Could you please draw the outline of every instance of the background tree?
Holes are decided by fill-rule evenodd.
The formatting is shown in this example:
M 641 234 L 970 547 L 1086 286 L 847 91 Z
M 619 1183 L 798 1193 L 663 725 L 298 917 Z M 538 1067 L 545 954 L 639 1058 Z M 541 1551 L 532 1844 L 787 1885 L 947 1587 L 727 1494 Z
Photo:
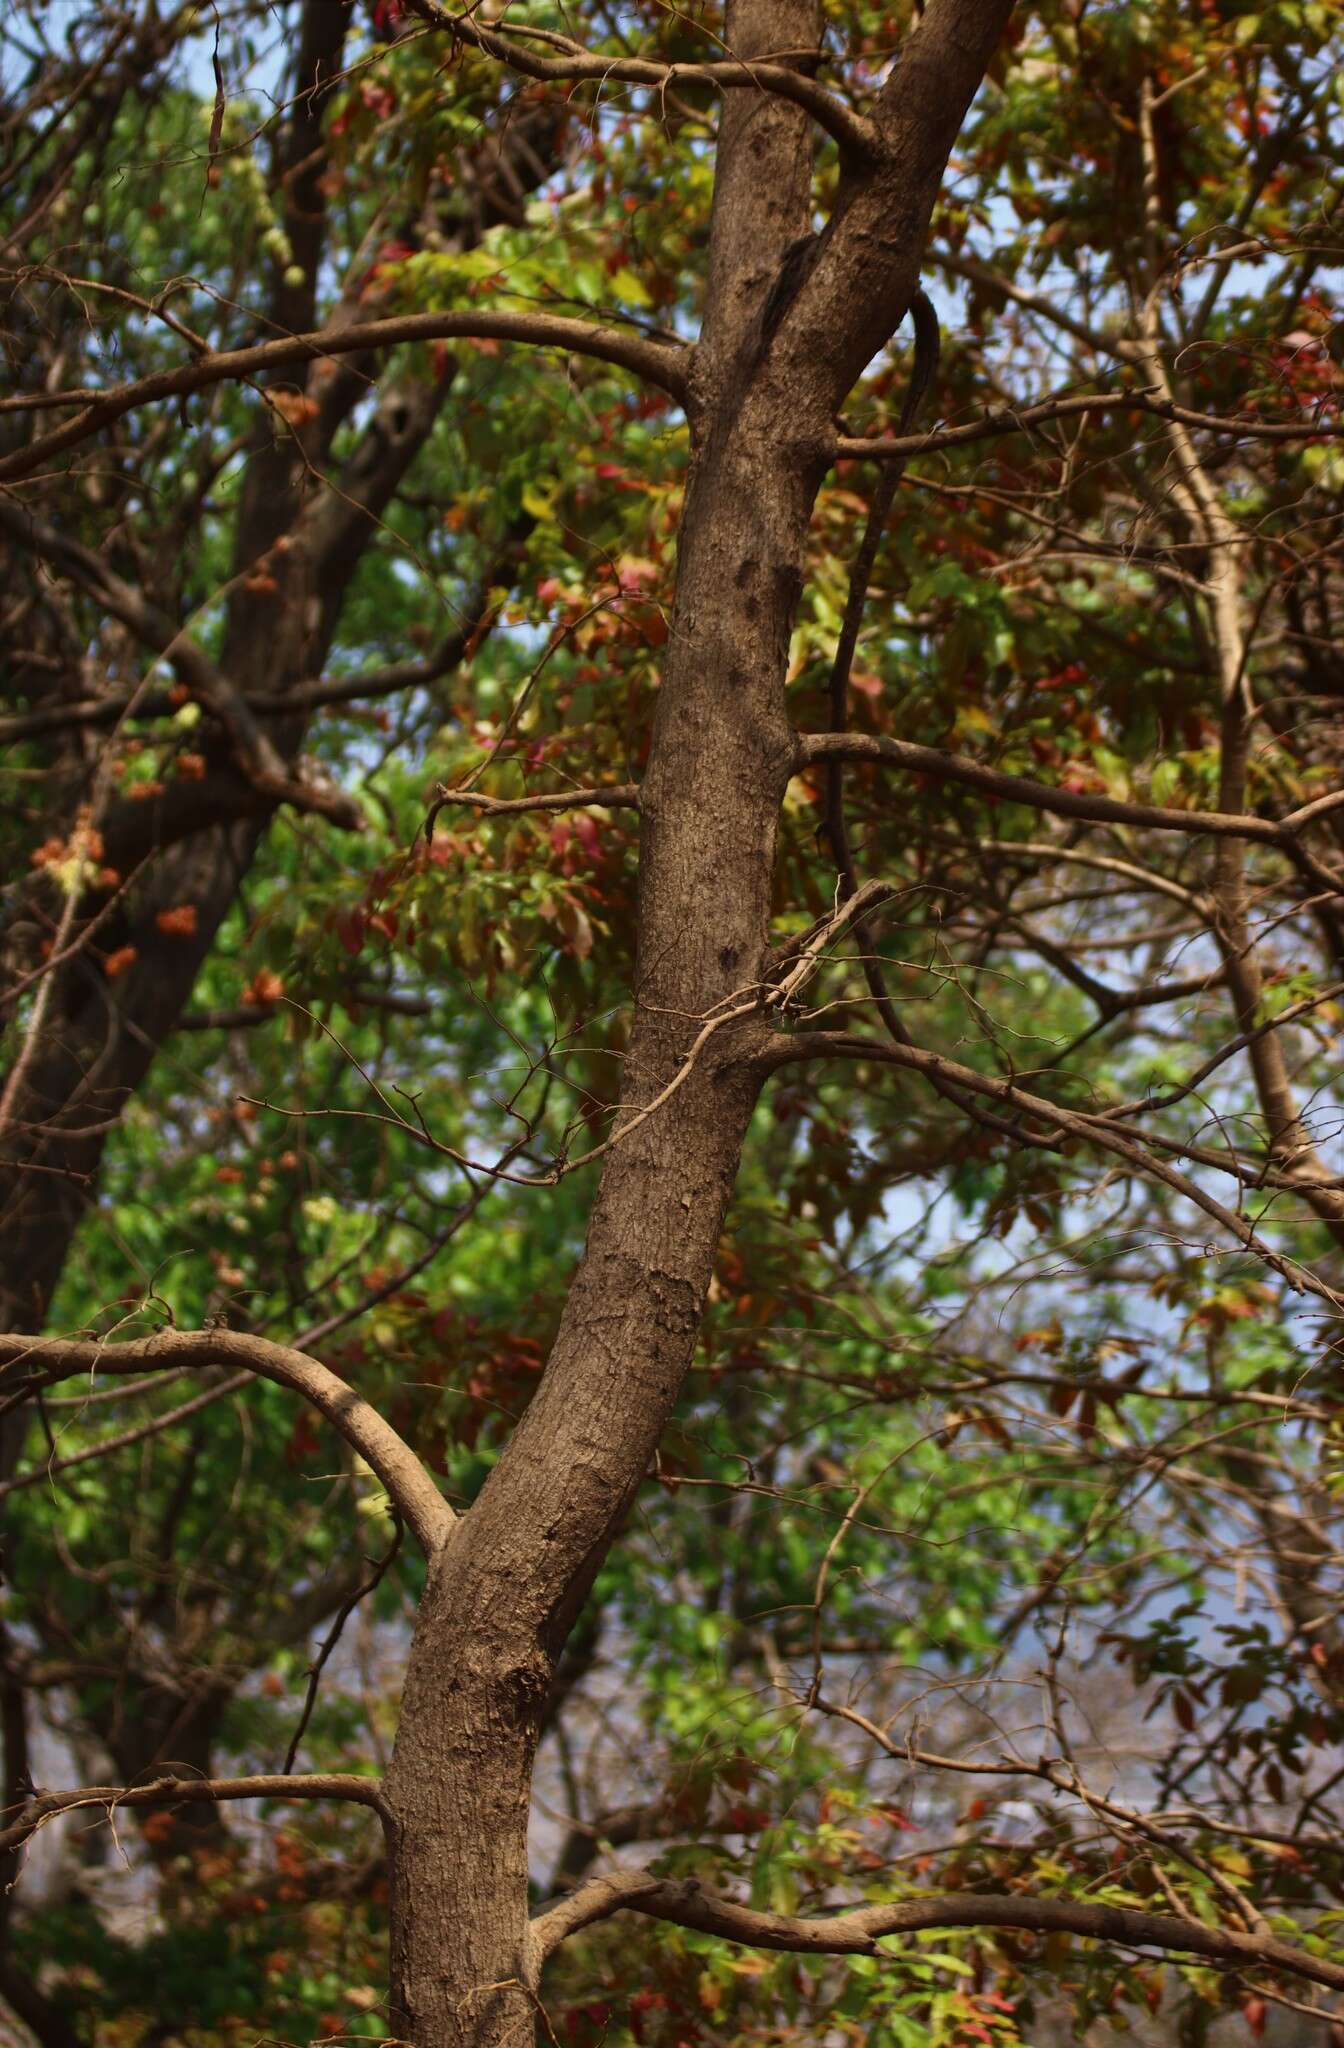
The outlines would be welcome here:
M 1226 2009 L 1240 2030 L 1328 2025 L 1344 1964 L 1332 1949 L 1344 1645 L 1338 1641 L 1336 1270 L 1344 1209 L 1329 1091 L 1339 1005 L 1338 544 L 1334 12 L 1041 8 L 936 0 L 918 19 L 746 0 L 719 16 L 308 5 L 15 11 L 4 49 L 8 395 L 2 400 L 8 867 L 0 1189 L 7 1520 L 5 2000 L 43 2044 L 389 2035 L 406 2041 L 819 2039 L 1040 2041 L 1106 2016 L 1199 2041 Z M 924 432 L 911 410 L 932 362 L 921 274 L 945 329 Z

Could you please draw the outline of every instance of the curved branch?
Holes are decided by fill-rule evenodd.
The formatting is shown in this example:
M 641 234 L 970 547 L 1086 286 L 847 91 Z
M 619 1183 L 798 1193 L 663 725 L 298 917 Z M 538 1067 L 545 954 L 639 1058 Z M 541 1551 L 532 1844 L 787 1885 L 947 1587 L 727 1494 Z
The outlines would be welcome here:
M 1164 421 L 1222 435 L 1277 443 L 1332 440 L 1344 436 L 1344 423 L 1317 421 L 1274 423 L 1200 412 L 1147 392 L 1118 390 L 1104 393 L 1067 395 L 1019 407 L 997 407 L 976 420 L 915 435 L 868 437 L 837 436 L 832 448 L 833 458 L 842 459 L 906 460 L 913 456 L 949 449 L 1012 433 L 1025 432 L 1052 421 L 1112 410 L 1144 413 Z
M 1344 806 L 1344 789 L 1331 792 L 1276 821 L 1246 815 L 1190 811 L 1130 802 L 1099 794 L 1052 787 L 1025 777 L 999 771 L 968 758 L 892 738 L 854 733 L 800 735 L 797 756 L 798 769 L 839 758 L 865 759 L 972 788 L 987 796 L 1064 817 L 1184 834 L 1248 840 L 1285 848 L 1305 826 Z
M 639 807 L 640 797 L 638 785 L 627 784 L 556 792 L 513 799 L 499 799 L 474 791 L 441 787 L 426 823 L 427 833 L 432 837 L 433 825 L 441 809 L 455 803 L 471 806 L 487 816 L 510 815 L 532 812 L 551 812 L 592 807 L 604 808 Z
M 15 1335 L 0 1336 L 0 1391 L 14 1367 L 29 1375 L 36 1367 L 48 1382 L 94 1373 L 121 1375 L 149 1370 L 218 1365 L 240 1368 L 304 1395 L 374 1471 L 426 1553 L 431 1559 L 446 1543 L 457 1519 L 417 1455 L 377 1410 L 328 1367 L 304 1353 L 247 1333 L 210 1330 L 197 1332 L 165 1331 L 148 1338 L 117 1343 Z
M 11 482 L 33 474 L 66 449 L 76 446 L 131 410 L 165 399 L 184 397 L 225 381 L 253 379 L 316 360 L 392 346 L 456 339 L 498 339 L 579 354 L 623 368 L 660 387 L 680 402 L 685 401 L 687 348 L 663 344 L 610 326 L 540 313 L 434 311 L 326 327 L 229 351 L 212 353 L 125 384 L 80 395 L 81 409 L 73 418 L 0 461 L 0 482 Z
M 746 62 L 727 60 L 664 63 L 636 58 L 615 58 L 593 53 L 574 40 L 548 31 L 544 40 L 563 54 L 546 58 L 480 24 L 468 14 L 452 15 L 431 0 L 410 0 L 410 11 L 457 42 L 475 48 L 534 80 L 560 83 L 619 82 L 664 89 L 701 83 L 716 90 L 751 89 L 771 93 L 804 109 L 838 143 L 845 157 L 856 164 L 875 163 L 882 155 L 881 131 L 813 78 L 772 57 Z
M 813 1919 L 758 1911 L 707 1891 L 696 1881 L 664 1881 L 647 1872 L 620 1872 L 597 1879 L 541 1913 L 532 1923 L 533 1955 L 538 1965 L 573 1933 L 622 1910 L 633 1911 L 755 1948 L 796 1953 L 874 1954 L 883 1938 L 937 1928 L 1006 1927 L 1031 1932 L 1062 1932 L 1132 1948 L 1155 1948 L 1166 1953 L 1196 1955 L 1230 1968 L 1268 1966 L 1334 1989 L 1344 1990 L 1344 1967 L 1264 1934 L 1219 1928 L 1141 1910 L 1061 1899 L 960 1893 L 863 1908 Z
M 306 1776 L 267 1775 L 229 1779 L 200 1779 L 161 1777 L 138 1786 L 89 1786 L 67 1791 L 41 1793 L 26 1805 L 17 1819 L 0 1832 L 0 1854 L 18 1848 L 49 1821 L 62 1814 L 91 1807 L 104 1808 L 109 1818 L 116 1808 L 172 1805 L 182 1803 L 218 1803 L 256 1798 L 341 1801 L 363 1804 L 383 1814 L 380 1780 L 347 1774 L 315 1774 Z
M 1124 1159 L 1131 1168 L 1160 1182 L 1218 1223 L 1243 1249 L 1253 1253 L 1297 1290 L 1311 1293 L 1337 1309 L 1344 1305 L 1344 1297 L 1295 1259 L 1276 1253 L 1246 1219 L 1154 1155 L 1129 1134 L 1114 1127 L 1114 1110 L 1105 1115 L 1073 1110 L 1027 1091 L 1014 1080 L 982 1073 L 911 1042 L 870 1039 L 855 1033 L 814 1031 L 779 1036 L 755 1055 L 772 1068 L 828 1057 L 866 1059 L 920 1073 L 935 1086 L 945 1082 L 968 1094 L 991 1098 L 1018 1114 L 1018 1123 L 1010 1128 L 1015 1136 L 1030 1137 L 1020 1121 L 1029 1117 L 1049 1135 L 1034 1141 L 1055 1148 L 1068 1136 Z M 1169 1149 L 1229 1172 L 1228 1162 L 1172 1144 Z

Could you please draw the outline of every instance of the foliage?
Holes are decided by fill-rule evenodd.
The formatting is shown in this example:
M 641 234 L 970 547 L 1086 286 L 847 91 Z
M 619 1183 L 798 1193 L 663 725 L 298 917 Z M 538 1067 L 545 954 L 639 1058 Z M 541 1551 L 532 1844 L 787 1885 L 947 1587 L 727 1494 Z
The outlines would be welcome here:
M 560 1663 L 540 1757 L 533 1841 L 537 1899 L 626 1853 L 785 1915 L 950 1892 L 1082 1900 L 1261 1927 L 1338 1962 L 1340 1749 L 1338 1279 L 1339 812 L 1288 844 L 1200 837 L 1201 813 L 1280 819 L 1340 786 L 1340 233 L 1330 189 L 1342 131 L 1334 4 L 1043 5 L 1020 10 L 960 137 L 924 262 L 945 335 L 935 409 L 952 433 L 912 460 L 879 551 L 851 688 L 850 730 L 1030 783 L 1016 789 L 854 760 L 846 780 L 857 869 L 893 885 L 885 916 L 834 944 L 795 1024 L 860 1038 L 844 1060 L 782 1066 L 755 1112 L 691 1370 L 655 1464 Z M 10 1080 L 105 1010 L 156 1054 L 49 1107 L 103 1124 L 75 1179 L 92 1194 L 41 1308 L 48 1328 L 117 1336 L 221 1322 L 314 1351 L 394 1423 L 458 1505 L 474 1501 L 537 1386 L 581 1255 L 600 1153 L 621 1103 L 639 909 L 639 826 L 620 806 L 494 813 L 438 794 L 475 789 L 500 802 L 637 782 L 660 701 L 691 439 L 672 398 L 615 363 L 482 337 L 408 344 L 132 410 L 11 496 L 0 798 Z M 16 9 L 3 37 L 9 366 L 0 456 L 53 423 L 34 398 L 133 380 L 276 332 L 449 309 L 578 315 L 685 341 L 703 313 L 717 102 L 704 85 L 539 87 L 386 4 L 353 14 L 334 74 L 309 92 L 293 61 L 305 7 Z M 423 1565 L 394 1541 L 383 1487 L 346 1443 L 278 1386 L 209 1381 L 58 1388 L 7 1442 L 6 1802 L 40 1783 L 280 1770 L 332 1624 L 339 1636 L 302 1734 L 304 1768 L 371 1773 L 385 1764 Z M 10 1906 L 2 1992 L 50 2048 L 385 2037 L 385 1868 L 364 1811 L 274 1805 L 46 1829 Z M 619 1918 L 568 1942 L 545 1980 L 548 2025 L 565 2048 L 834 2042 L 963 2048 L 1119 2033 L 1196 2043 L 1222 2018 L 1253 2038 L 1314 1992 L 1284 1975 L 1004 1927 L 944 1929 L 858 1955 L 767 1955 L 657 1919 Z M 850 453 L 820 486 L 787 675 L 794 726 L 818 733 L 875 466 Z M 718 42 L 717 14 L 538 4 L 508 19 L 610 56 L 699 63 Z M 775 937 L 796 942 L 836 906 L 821 764 L 792 780 L 780 820 Z M 293 777 L 288 808 L 257 802 L 237 742 L 176 653 L 179 635 L 244 677 Z M 826 78 L 867 108 L 912 13 L 829 0 Z M 19 1226 L 43 1165 L 6 1093 L 11 1327 L 30 1328 Z M 844 404 L 847 440 L 894 434 L 911 364 L 898 334 Z M 1040 792 L 1188 813 L 1192 831 L 1051 813 Z M 862 954 L 872 954 L 927 1070 L 888 1061 Z M 344 539 L 321 527 L 362 493 L 399 431 L 414 440 Z M 1224 572 L 1245 629 L 1230 677 L 1214 582 Z M 262 701 L 316 682 L 349 692 L 300 716 Z M 817 218 L 836 202 L 837 148 L 816 154 Z M 309 594 L 287 580 L 311 546 L 323 574 Z M 333 787 L 358 806 L 358 833 L 322 806 Z M 1009 416 L 1056 398 L 1055 417 L 1009 432 Z

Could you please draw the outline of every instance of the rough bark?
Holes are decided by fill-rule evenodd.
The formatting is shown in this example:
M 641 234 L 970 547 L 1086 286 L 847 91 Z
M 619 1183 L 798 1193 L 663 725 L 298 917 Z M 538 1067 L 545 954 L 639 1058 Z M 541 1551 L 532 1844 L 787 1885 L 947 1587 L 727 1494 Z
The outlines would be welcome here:
M 938 12 L 911 67 L 913 103 L 893 107 L 891 160 L 848 195 L 823 253 L 773 344 L 760 315 L 782 258 L 809 227 L 811 151 L 805 115 L 778 97 L 738 95 L 721 119 L 705 324 L 691 387 L 693 446 L 668 653 L 641 800 L 640 935 L 624 1101 L 635 1111 L 670 1080 L 708 1019 L 742 1005 L 766 971 L 777 818 L 795 754 L 783 690 L 809 521 L 837 406 L 861 365 L 892 333 L 917 282 L 924 233 L 946 155 L 1007 9 L 958 7 Z M 610 1150 L 559 1333 L 538 1392 L 494 1472 L 433 1572 L 421 1607 L 386 1791 L 392 1846 L 392 2025 L 415 2048 L 497 2048 L 530 2040 L 537 2015 L 537 1966 L 528 1931 L 526 1838 L 531 1774 L 540 1720 L 562 1646 L 646 1471 L 693 1354 L 721 1228 L 761 1079 L 759 1019 L 742 1016 L 708 1039 L 669 1116 L 653 1112 Z M 729 11 L 726 42 L 736 56 L 815 45 L 819 21 L 812 0 L 741 0 Z

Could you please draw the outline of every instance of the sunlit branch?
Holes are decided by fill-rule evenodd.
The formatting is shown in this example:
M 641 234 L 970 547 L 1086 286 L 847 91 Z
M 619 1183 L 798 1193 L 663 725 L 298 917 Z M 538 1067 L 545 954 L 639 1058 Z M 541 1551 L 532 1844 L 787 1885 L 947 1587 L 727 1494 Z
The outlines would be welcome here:
M 326 1366 L 306 1354 L 250 1334 L 220 1330 L 193 1332 L 170 1330 L 145 1338 L 116 1343 L 18 1335 L 0 1335 L 0 1393 L 7 1378 L 41 1374 L 49 1384 L 85 1373 L 111 1375 L 140 1373 L 159 1365 L 166 1369 L 220 1365 L 245 1370 L 304 1395 L 370 1466 L 430 1557 L 443 1547 L 457 1519 L 418 1457 L 379 1412 Z
M 786 1953 L 874 1955 L 885 1938 L 937 1928 L 1005 1927 L 1040 1933 L 1063 1932 L 1128 1948 L 1154 1948 L 1167 1953 L 1200 1956 L 1229 1968 L 1268 1966 L 1334 1989 L 1344 1989 L 1344 1965 L 1302 1951 L 1267 1934 L 1221 1928 L 1142 1910 L 1072 1900 L 964 1893 L 864 1907 L 818 1918 L 762 1912 L 713 1894 L 695 1880 L 663 1880 L 648 1872 L 619 1872 L 593 1880 L 534 1919 L 531 1935 L 539 1962 L 573 1934 L 621 1911 L 633 1911 L 750 1947 Z
M 42 1793 L 23 1808 L 17 1819 L 0 1831 L 0 1855 L 14 1850 L 31 1838 L 44 1824 L 61 1815 L 90 1808 L 101 1809 L 109 1820 L 122 1807 L 158 1807 L 181 1804 L 214 1804 L 251 1799 L 343 1801 L 365 1805 L 382 1814 L 382 1804 L 379 1780 L 334 1773 L 298 1776 L 266 1775 L 228 1779 L 197 1779 L 164 1776 L 136 1786 L 88 1786 L 67 1791 Z
M 433 311 L 333 326 L 205 356 L 128 383 L 79 395 L 80 410 L 64 424 L 0 460 L 0 482 L 12 482 L 40 471 L 56 456 L 80 444 L 132 410 L 166 399 L 185 397 L 223 382 L 256 379 L 286 368 L 368 350 L 454 339 L 496 339 L 586 356 L 625 369 L 657 386 L 679 401 L 685 399 L 687 350 L 607 326 L 550 314 L 479 311 Z
M 487 816 L 514 815 L 532 812 L 552 812 L 591 807 L 610 808 L 639 807 L 639 790 L 637 785 L 627 784 L 556 792 L 513 799 L 499 799 L 474 791 L 442 788 L 429 816 L 426 829 L 432 831 L 432 824 L 443 807 L 456 803 L 469 806 Z

